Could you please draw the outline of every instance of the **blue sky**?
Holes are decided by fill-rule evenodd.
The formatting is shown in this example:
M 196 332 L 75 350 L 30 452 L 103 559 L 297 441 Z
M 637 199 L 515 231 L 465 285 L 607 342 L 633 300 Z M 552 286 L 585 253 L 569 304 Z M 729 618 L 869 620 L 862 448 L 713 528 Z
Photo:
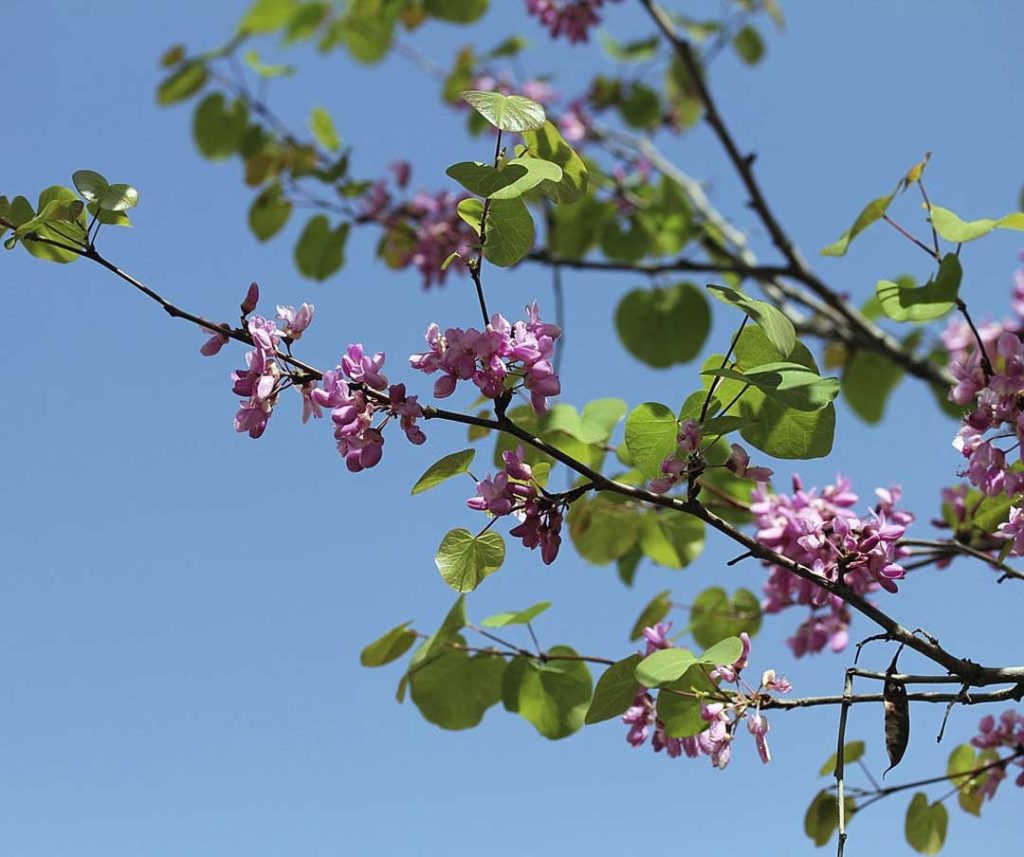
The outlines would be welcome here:
M 614 721 L 551 744 L 524 722 L 495 708 L 475 731 L 443 733 L 391 698 L 401 669 L 363 670 L 356 659 L 364 643 L 406 618 L 430 631 L 453 599 L 431 561 L 442 532 L 476 522 L 463 503 L 469 481 L 410 498 L 407 489 L 429 462 L 466 444 L 463 430 L 430 424 L 426 449 L 391 440 L 380 468 L 354 477 L 343 470 L 324 425 L 303 426 L 286 402 L 259 443 L 233 434 L 229 374 L 241 355 L 200 358 L 201 337 L 93 266 L 49 266 L 20 252 L 0 257 L 10 369 L 0 431 L 6 453 L 0 496 L 5 561 L 0 579 L 0 660 L 7 693 L 0 709 L 0 851 L 13 857 L 359 855 L 632 853 L 684 846 L 795 855 L 812 849 L 802 832 L 803 811 L 820 784 L 816 769 L 833 749 L 836 711 L 772 716 L 773 764 L 763 768 L 743 735 L 728 771 L 630 749 Z M 300 279 L 290 259 L 293 233 L 261 246 L 244 225 L 249 198 L 237 168 L 202 161 L 190 140 L 190 109 L 155 107 L 156 58 L 174 41 L 198 50 L 221 42 L 246 3 L 7 0 L 4 10 L 4 119 L 0 142 L 0 192 L 30 195 L 86 167 L 141 188 L 134 229 L 103 235 L 106 255 L 186 307 L 230 318 L 249 280 L 260 280 L 267 303 L 316 302 L 317 318 L 301 345 L 311 363 L 331 366 L 350 340 L 387 351 L 393 380 L 429 322 L 473 324 L 475 305 L 464 279 L 424 294 L 415 274 L 394 274 L 373 263 L 373 235 L 354 235 L 345 272 L 323 286 Z M 885 191 L 928 149 L 930 195 L 967 218 L 1013 211 L 1022 180 L 1019 37 L 1024 15 L 1016 5 L 871 1 L 839 4 L 789 3 L 787 32 L 770 36 L 768 59 L 753 72 L 725 55 L 715 64 L 713 84 L 738 139 L 758 153 L 757 170 L 778 214 L 809 257 L 845 229 L 862 204 Z M 372 176 L 399 155 L 414 161 L 416 186 L 443 187 L 445 165 L 484 154 L 435 96 L 437 86 L 400 58 L 371 69 L 299 51 L 300 74 L 273 90 L 274 105 L 296 126 L 317 103 L 330 109 L 361 173 Z M 702 559 L 681 573 L 644 566 L 634 589 L 625 591 L 610 569 L 588 567 L 567 550 L 551 569 L 512 544 L 506 566 L 469 599 L 472 618 L 550 598 L 555 607 L 536 626 L 542 642 L 618 658 L 630 652 L 627 632 L 642 604 L 666 587 L 683 603 L 710 584 L 758 589 L 765 575 L 751 563 L 725 568 L 736 548 L 713 536 Z M 880 427 L 866 428 L 842 410 L 833 459 L 795 466 L 813 484 L 843 470 L 867 502 L 875 486 L 902 482 L 922 536 L 958 461 L 948 442 L 956 426 L 940 418 L 926 391 L 907 383 Z M 616 344 L 610 319 L 618 296 L 639 283 L 625 275 L 570 274 L 565 400 L 580 405 L 600 395 L 677 403 L 696 383 L 693 366 L 651 373 Z M 957 566 L 914 576 L 886 606 L 908 626 L 925 624 L 948 648 L 986 662 L 1019 662 L 1017 592 L 979 567 Z M 535 42 L 526 66 L 573 93 L 593 65 L 595 53 L 549 43 L 516 2 L 506 0 L 473 32 L 430 24 L 413 38 L 419 49 L 442 62 L 471 37 L 485 47 L 518 30 Z M 880 277 L 925 270 L 923 254 L 878 228 L 841 260 L 812 260 L 829 282 L 861 301 Z M 712 140 L 701 130 L 664 147 L 746 229 L 765 259 L 771 252 Z M 845 656 L 790 662 L 784 643 L 796 614 L 769 619 L 754 646 L 753 667 L 784 670 L 800 695 L 840 692 Z M 1003 314 L 1021 238 L 995 235 L 965 253 L 965 295 L 978 316 Z M 953 809 L 946 853 L 1008 853 L 1020 793 L 1006 784 L 980 822 Z M 941 772 L 949 749 L 972 733 L 978 713 L 955 711 L 943 747 L 933 747 L 941 710 L 914 708 L 914 740 L 895 782 Z M 900 853 L 905 799 L 892 799 L 853 821 L 849 854 Z M 489 303 L 510 316 L 532 298 L 551 303 L 547 272 L 526 267 L 488 275 Z M 867 740 L 872 768 L 882 770 L 881 711 L 856 709 L 848 733 Z M 629 3 L 611 7 L 609 23 L 623 32 L 638 32 Z M 718 312 L 711 352 L 729 332 Z

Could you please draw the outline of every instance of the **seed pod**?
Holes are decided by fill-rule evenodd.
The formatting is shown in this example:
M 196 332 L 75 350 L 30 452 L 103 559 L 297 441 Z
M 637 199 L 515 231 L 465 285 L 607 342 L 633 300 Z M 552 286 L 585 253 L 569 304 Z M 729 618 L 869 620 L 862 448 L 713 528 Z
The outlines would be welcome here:
M 894 681 L 892 677 L 896 670 L 896 658 L 886 672 L 886 677 L 883 688 L 884 726 L 886 749 L 891 765 L 883 772 L 883 776 L 899 764 L 903 757 L 909 741 L 910 727 L 909 705 L 905 686 L 902 682 Z

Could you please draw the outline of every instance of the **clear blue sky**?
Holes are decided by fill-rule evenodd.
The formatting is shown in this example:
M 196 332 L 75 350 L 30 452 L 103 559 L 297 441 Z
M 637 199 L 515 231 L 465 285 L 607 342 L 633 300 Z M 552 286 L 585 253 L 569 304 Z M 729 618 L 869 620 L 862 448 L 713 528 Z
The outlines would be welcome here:
M 469 481 L 411 499 L 408 488 L 428 462 L 464 445 L 463 431 L 431 424 L 426 450 L 393 439 L 378 470 L 353 477 L 341 466 L 324 425 L 301 426 L 295 403 L 282 407 L 261 442 L 234 435 L 228 374 L 241 355 L 200 358 L 201 334 L 172 320 L 96 267 L 39 263 L 20 251 L 0 259 L 9 367 L 0 430 L 5 452 L 0 507 L 4 559 L 0 582 L 0 854 L 16 857 L 206 857 L 631 854 L 688 847 L 792 855 L 812 850 L 802 831 L 803 811 L 820 784 L 816 769 L 834 748 L 835 710 L 772 716 L 773 764 L 763 768 L 744 734 L 728 771 L 630 749 L 615 721 L 550 744 L 523 721 L 494 708 L 475 731 L 443 733 L 391 698 L 401 669 L 363 670 L 356 660 L 362 645 L 405 618 L 431 630 L 454 598 L 434 570 L 432 555 L 444 530 L 475 521 L 463 504 Z M 85 167 L 137 185 L 143 194 L 133 230 L 104 236 L 106 254 L 182 304 L 215 317 L 230 318 L 248 281 L 258 279 L 268 303 L 316 302 L 318 319 L 301 345 L 310 362 L 330 366 L 350 340 L 387 351 L 394 379 L 429 322 L 472 324 L 475 307 L 464 280 L 424 295 L 415 276 L 389 273 L 372 261 L 373 235 L 355 235 L 345 273 L 322 286 L 300 280 L 290 260 L 293 234 L 261 246 L 248 234 L 239 168 L 203 162 L 191 144 L 189 108 L 161 110 L 153 103 L 159 53 L 179 39 L 200 50 L 228 35 L 246 3 L 7 0 L 3 12 L 0 192 L 31 195 Z M 756 72 L 722 56 L 713 83 L 739 140 L 759 153 L 757 168 L 779 214 L 809 256 L 838 236 L 865 201 L 886 191 L 928 149 L 932 198 L 966 216 L 997 216 L 1015 208 L 1022 171 L 1022 11 L 1015 3 L 863 2 L 786 4 L 790 25 Z M 330 108 L 364 175 L 403 155 L 413 159 L 416 185 L 442 187 L 444 165 L 482 154 L 435 98 L 435 85 L 400 58 L 374 69 L 299 52 L 301 75 L 275 89 L 274 102 L 297 125 L 316 103 Z M 609 569 L 587 567 L 568 549 L 551 569 L 513 545 L 505 567 L 468 600 L 473 618 L 550 598 L 555 606 L 537 626 L 542 642 L 620 658 L 631 650 L 625 635 L 642 604 L 665 587 L 682 603 L 711 583 L 759 588 L 765 574 L 751 563 L 724 568 L 736 548 L 713 537 L 702 560 L 683 573 L 645 567 L 627 592 Z M 842 411 L 833 460 L 796 466 L 810 482 L 847 472 L 866 501 L 876 485 L 902 482 L 923 534 L 958 461 L 928 393 L 907 384 L 881 427 L 868 430 Z M 1018 589 L 973 566 L 917 574 L 887 606 L 908 625 L 925 624 L 950 649 L 988 662 L 1020 662 Z M 692 366 L 652 374 L 623 352 L 612 337 L 611 314 L 630 277 L 570 274 L 565 400 L 580 405 L 599 394 L 676 403 L 696 383 Z M 880 228 L 857 242 L 848 259 L 814 261 L 832 283 L 862 300 L 878 278 L 924 268 L 911 248 Z M 790 662 L 783 641 L 798 620 L 795 614 L 768 620 L 754 646 L 753 667 L 786 671 L 800 695 L 839 692 L 846 656 Z M 981 822 L 953 809 L 946 854 L 1009 854 L 1018 842 L 1021 793 L 1006 783 Z M 966 254 L 966 294 L 979 315 L 1003 313 L 1020 238 L 1001 234 Z M 665 147 L 690 173 L 707 177 L 714 197 L 769 252 L 719 153 L 703 130 Z M 933 745 L 942 711 L 915 707 L 911 750 L 894 781 L 941 772 L 950 748 L 973 733 L 977 711 L 955 711 L 943 747 Z M 850 855 L 902 853 L 903 798 L 878 805 L 851 824 Z M 551 303 L 547 273 L 529 267 L 489 277 L 490 304 L 509 315 L 533 297 Z M 556 70 L 556 84 L 572 93 L 595 57 L 563 46 L 526 57 L 531 71 Z M 516 30 L 549 44 L 515 0 L 503 0 L 476 33 L 485 47 Z M 884 768 L 880 710 L 856 710 L 848 734 L 868 740 L 872 768 Z M 414 40 L 424 52 L 445 63 L 467 31 L 430 24 Z M 611 8 L 612 25 L 636 10 L 628 3 Z M 792 467 L 776 466 L 783 487 Z

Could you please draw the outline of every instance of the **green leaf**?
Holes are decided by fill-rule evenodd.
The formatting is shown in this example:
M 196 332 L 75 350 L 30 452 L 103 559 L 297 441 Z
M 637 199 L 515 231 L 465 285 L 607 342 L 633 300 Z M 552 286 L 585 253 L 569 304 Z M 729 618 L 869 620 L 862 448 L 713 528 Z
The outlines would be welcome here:
M 643 635 L 643 630 L 660 622 L 667 616 L 672 607 L 671 590 L 664 590 L 656 595 L 643 609 L 637 619 L 630 633 L 630 641 L 639 640 Z
M 360 655 L 360 663 L 367 667 L 377 667 L 385 665 L 399 658 L 415 643 L 416 633 L 408 628 L 412 621 L 407 621 L 392 629 L 364 648 Z
M 521 261 L 533 248 L 535 233 L 533 220 L 522 198 L 511 199 L 495 199 L 490 201 L 489 211 L 486 222 L 486 239 L 484 247 L 484 254 L 487 260 L 500 267 L 509 267 Z
M 599 39 L 605 52 L 610 58 L 619 62 L 645 62 L 653 58 L 657 53 L 660 41 L 657 35 L 620 44 L 606 32 L 602 30 L 599 34 Z
M 601 250 L 610 260 L 630 263 L 637 262 L 650 252 L 652 245 L 652 237 L 638 216 L 631 216 L 628 221 L 628 229 L 624 230 L 619 222 L 615 220 L 608 220 L 601 231 L 600 242 Z
M 558 204 L 564 204 L 576 202 L 586 196 L 588 185 L 588 171 L 585 163 L 565 139 L 554 124 L 547 120 L 540 128 L 522 132 L 523 139 L 532 157 L 556 164 L 562 169 L 561 178 L 556 182 L 542 182 L 539 186 L 540 191 Z
M 698 660 L 705 664 L 714 666 L 727 665 L 734 663 L 741 656 L 743 647 L 742 642 L 738 637 L 729 637 L 716 642 L 699 656 Z
M 667 684 L 671 684 L 681 678 L 698 660 L 694 653 L 684 648 L 670 648 L 657 650 L 640 661 L 635 670 L 636 680 L 648 688 L 652 688 Z
M 792 323 L 780 310 L 768 303 L 754 299 L 737 290 L 718 285 L 708 285 L 708 289 L 714 297 L 726 304 L 735 306 L 743 310 L 761 329 L 770 342 L 775 346 L 783 358 L 789 357 L 796 344 L 795 330 Z
M 268 65 L 263 62 L 255 49 L 249 49 L 244 56 L 244 60 L 247 66 L 256 74 L 260 77 L 266 79 L 272 79 L 278 77 L 293 75 L 296 70 L 294 66 L 285 64 Z
M 428 15 L 438 19 L 454 23 L 465 24 L 472 23 L 479 19 L 487 12 L 490 0 L 425 0 L 424 9 Z
M 485 619 L 481 623 L 482 627 L 497 628 L 515 624 L 527 624 L 550 608 L 551 603 L 547 601 L 541 601 L 522 611 L 499 613 Z
M 744 25 L 733 38 L 732 44 L 738 56 L 749 65 L 754 65 L 761 61 L 765 52 L 764 43 L 757 29 L 749 25 Z
M 443 539 L 436 554 L 435 563 L 445 582 L 455 590 L 461 592 L 474 591 L 486 577 L 500 569 L 505 559 L 505 545 L 500 533 L 489 531 L 476 538 L 466 529 L 458 528 L 448 532 Z
M 473 198 L 468 198 L 459 202 L 457 206 L 457 212 L 460 218 L 474 229 L 478 236 L 480 233 L 480 227 L 483 209 L 483 204 L 481 200 Z
M 740 414 L 747 423 L 741 430 L 741 436 L 748 442 L 767 454 L 784 459 L 807 459 L 827 456 L 831 450 L 835 428 L 835 410 L 832 404 L 818 411 L 808 412 L 787 408 L 755 388 L 749 388 L 740 401 Z M 768 339 L 761 328 L 747 327 L 737 342 L 735 353 L 738 364 L 746 369 L 782 359 L 779 351 Z M 798 342 L 788 359 L 792 362 L 801 364 L 817 372 L 815 361 L 806 347 Z
M 844 396 L 851 409 L 867 423 L 876 424 L 882 419 L 888 397 L 903 378 L 904 371 L 889 358 L 876 352 L 857 351 L 848 359 L 842 376 L 841 389 Z
M 281 230 L 287 222 L 292 212 L 292 202 L 282 195 L 282 189 L 278 183 L 267 187 L 254 199 L 249 211 L 248 220 L 249 225 L 256 238 L 261 241 L 267 241 Z
M 421 493 L 430 489 L 452 477 L 467 471 L 475 456 L 475 449 L 466 449 L 445 456 L 430 466 L 415 483 L 411 491 L 413 495 Z
M 810 837 L 816 846 L 821 847 L 828 843 L 838 826 L 838 801 L 835 795 L 827 790 L 822 789 L 813 799 L 805 815 L 804 824 L 805 833 Z M 852 798 L 846 797 L 845 802 L 846 816 L 848 820 L 853 816 L 856 808 L 855 802 Z
M 548 656 L 568 658 L 551 660 L 541 665 L 532 659 L 519 656 L 510 661 L 505 672 L 502 688 L 502 699 L 506 709 L 519 714 L 534 726 L 541 735 L 550 739 L 559 739 L 571 735 L 582 727 L 591 699 L 592 680 L 585 662 L 570 659 L 576 657 L 576 652 L 568 646 L 555 646 L 547 652 Z
M 507 96 L 497 92 L 469 90 L 461 93 L 461 97 L 486 120 L 495 127 L 503 131 L 520 132 L 541 128 L 546 120 L 543 107 L 526 97 L 513 95 Z
M 944 844 L 948 826 L 948 812 L 942 802 L 929 803 L 925 792 L 916 792 L 908 807 L 905 822 L 905 833 L 908 844 L 919 853 L 929 855 L 939 854 Z
M 629 552 L 617 560 L 617 573 L 620 580 L 629 588 L 633 585 L 638 567 L 643 555 L 638 546 L 634 546 Z
M 707 300 L 697 286 L 687 281 L 667 288 L 636 289 L 626 294 L 618 305 L 615 318 L 616 330 L 626 349 L 639 360 L 655 368 L 665 368 L 675 364 L 688 362 L 699 354 L 710 330 L 711 316 Z
M 518 179 L 527 175 L 526 169 L 520 166 L 515 166 L 510 169 L 499 170 L 490 165 L 469 161 L 453 164 L 446 169 L 446 174 L 457 181 L 472 193 L 485 198 L 489 197 L 495 192 L 512 184 Z M 478 226 L 474 226 L 479 233 Z
M 692 602 L 690 613 L 690 632 L 696 642 L 703 647 L 713 646 L 719 640 L 745 632 L 752 637 L 760 630 L 762 619 L 759 599 L 749 590 L 744 588 L 739 589 L 730 597 L 725 590 L 719 587 L 711 587 L 700 593 Z
M 586 560 L 597 565 L 606 565 L 627 553 L 637 542 L 641 520 L 638 512 L 630 501 L 620 496 L 598 494 L 592 499 L 581 499 L 572 504 L 568 517 L 569 533 L 575 547 Z
M 506 667 L 505 659 L 498 653 L 482 653 L 471 656 L 465 651 L 447 650 L 427 665 L 410 676 L 410 694 L 425 720 L 446 729 L 459 730 L 474 727 L 481 721 L 487 710 L 501 699 L 502 682 Z M 460 637 L 456 642 L 463 643 Z
M 923 286 L 916 288 L 907 288 L 898 282 L 884 280 L 877 282 L 876 293 L 884 313 L 891 319 L 901 322 L 926 322 L 942 317 L 955 307 L 962 276 L 962 270 L 958 257 L 954 254 L 947 254 L 941 261 L 937 274 Z
M 186 63 L 166 78 L 159 84 L 157 92 L 157 101 L 160 106 L 165 106 L 183 101 L 198 91 L 206 83 L 208 76 L 206 65 L 200 61 L 192 61 Z
M 895 196 L 895 192 L 889 195 L 877 198 L 869 203 L 859 214 L 850 229 L 845 232 L 837 241 L 821 250 L 821 255 L 838 257 L 846 254 L 849 245 L 858 235 L 871 225 L 881 219 L 886 213 L 888 208 Z
M 662 117 L 662 109 L 660 99 L 656 91 L 642 83 L 634 82 L 629 88 L 618 105 L 619 112 L 626 123 L 634 128 L 641 129 L 647 129 L 658 124 Z
M 409 675 L 422 668 L 446 651 L 447 644 L 455 639 L 458 634 L 466 625 L 465 596 L 461 594 L 446 615 L 439 629 L 428 638 L 424 642 L 414 653 L 410 661 L 407 673 Z
M 20 239 L 25 250 L 37 258 L 63 264 L 73 262 L 78 258 L 78 254 L 70 250 L 27 237 L 30 233 L 40 238 L 70 246 L 83 245 L 85 240 L 86 228 L 83 204 L 76 194 L 68 188 L 60 186 L 51 186 L 40 193 L 35 211 L 24 197 L 16 197 L 10 204 L 9 216 L 16 225 L 15 235 L 8 239 L 12 248 L 15 240 Z
M 706 729 L 708 724 L 701 716 L 702 695 L 716 694 L 718 689 L 714 682 L 708 677 L 706 668 L 698 664 L 691 667 L 677 680 L 659 691 L 656 706 L 657 714 L 669 736 L 678 738 L 695 736 Z
M 294 255 L 296 264 L 301 274 L 314 280 L 323 281 L 340 269 L 344 263 L 344 251 L 350 227 L 350 223 L 344 222 L 332 229 L 327 217 L 322 214 L 316 214 L 308 221 L 296 245 Z
M 705 527 L 704 522 L 683 512 L 667 511 L 649 511 L 642 518 L 640 534 L 640 546 L 644 554 L 655 563 L 668 568 L 679 569 L 686 567 L 703 552 L 705 540 Z
M 342 43 L 355 60 L 370 64 L 380 61 L 387 53 L 392 43 L 396 23 L 404 5 L 390 0 L 348 0 L 345 13 L 329 25 L 319 44 L 320 51 L 327 51 Z
M 626 402 L 617 398 L 602 398 L 588 402 L 583 411 L 578 436 L 581 441 L 592 444 L 606 443 L 611 437 L 615 427 L 623 418 L 627 410 Z
M 861 741 L 854 741 L 844 744 L 843 752 L 844 764 L 848 765 L 853 763 L 863 757 L 865 750 L 865 742 Z M 819 771 L 819 776 L 825 776 L 834 774 L 835 769 L 838 759 L 837 753 L 833 753 L 829 758 L 822 766 Z
M 109 184 L 101 174 L 90 170 L 79 170 L 74 172 L 72 176 L 74 184 L 83 198 L 88 202 L 97 205 L 101 211 L 124 211 L 134 207 L 138 204 L 139 196 L 138 190 L 128 184 Z
M 519 35 L 512 35 L 505 39 L 492 49 L 486 53 L 486 57 L 492 59 L 515 56 L 522 52 L 529 44 L 526 38 Z
M 984 218 L 968 222 L 964 221 L 951 211 L 941 207 L 932 205 L 929 210 L 931 222 L 936 231 L 943 239 L 955 243 L 965 243 L 987 235 L 997 227 L 999 222 L 994 219 Z M 924 203 L 922 207 L 929 208 Z
M 622 714 L 631 706 L 636 694 L 638 684 L 635 675 L 635 670 L 642 657 L 638 654 L 633 654 L 609 667 L 600 677 L 594 690 L 593 698 L 585 716 L 585 724 L 590 725 L 607 720 Z
M 302 3 L 289 18 L 281 39 L 284 44 L 290 44 L 310 38 L 314 35 L 327 18 L 331 10 L 331 4 L 322 0 L 311 0 L 311 2 Z
M 341 141 L 331 117 L 325 108 L 318 106 L 312 109 L 309 122 L 310 129 L 315 139 L 321 146 L 330 151 L 337 151 L 341 146 Z
M 249 34 L 253 35 L 273 32 L 283 27 L 290 19 L 298 5 L 297 0 L 255 0 L 241 20 L 238 26 L 238 34 Z
M 829 405 L 838 394 L 840 383 L 836 377 L 822 378 L 814 371 L 800 364 L 782 361 L 753 367 L 743 372 L 727 368 L 705 370 L 702 374 L 727 378 L 751 385 L 784 406 L 802 411 L 817 411 Z
M 678 445 L 677 439 L 679 426 L 674 413 L 666 406 L 659 403 L 648 402 L 637 406 L 627 417 L 625 425 L 625 443 L 635 467 L 648 479 L 655 478 L 660 474 L 660 465 L 664 459 L 674 454 Z
M 978 752 L 969 744 L 958 745 L 951 753 L 947 765 L 947 773 L 950 777 L 952 784 L 958 788 L 958 802 L 963 811 L 979 817 L 984 796 L 981 791 L 981 787 L 987 781 L 988 773 L 978 775 L 971 773 L 998 758 L 998 754 L 992 750 Z
M 248 127 L 248 110 L 243 100 L 236 100 L 229 108 L 223 95 L 219 92 L 208 95 L 197 107 L 193 119 L 193 134 L 197 147 L 203 156 L 213 160 L 223 159 L 235 153 L 241 144 Z
M 555 185 L 562 180 L 562 167 L 548 161 L 530 157 L 512 159 L 506 162 L 502 169 L 503 172 L 510 169 L 521 168 L 526 170 L 525 175 L 515 179 L 512 183 L 490 194 L 491 198 L 495 200 L 511 199 L 519 196 L 543 183 Z

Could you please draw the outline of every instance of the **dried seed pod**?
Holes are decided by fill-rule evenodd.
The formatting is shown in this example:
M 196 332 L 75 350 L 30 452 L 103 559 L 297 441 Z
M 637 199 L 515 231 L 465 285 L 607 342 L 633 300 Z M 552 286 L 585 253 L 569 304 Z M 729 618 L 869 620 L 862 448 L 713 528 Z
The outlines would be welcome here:
M 905 685 L 891 678 L 896 671 L 896 657 L 886 672 L 886 677 L 883 688 L 884 726 L 886 749 L 891 765 L 883 772 L 883 776 L 899 764 L 903 757 L 909 741 L 910 727 L 909 705 Z

